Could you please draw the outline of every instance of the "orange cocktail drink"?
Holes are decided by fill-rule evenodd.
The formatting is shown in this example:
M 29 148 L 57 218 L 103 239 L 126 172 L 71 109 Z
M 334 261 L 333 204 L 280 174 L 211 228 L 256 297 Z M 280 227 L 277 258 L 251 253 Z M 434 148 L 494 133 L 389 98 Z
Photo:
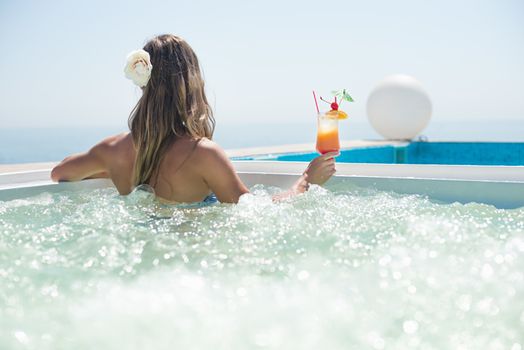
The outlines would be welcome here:
M 324 154 L 330 152 L 337 152 L 340 150 L 340 146 L 338 128 L 338 119 L 331 117 L 327 114 L 318 114 L 318 122 L 317 137 L 316 148 L 319 153 Z
M 352 98 L 345 89 L 341 91 L 333 91 L 334 95 L 334 102 L 330 102 L 320 97 L 320 100 L 330 105 L 331 110 L 325 113 L 321 113 L 318 104 L 315 92 L 313 90 L 313 95 L 317 112 L 317 120 L 318 126 L 316 148 L 319 153 L 324 154 L 330 152 L 339 152 L 340 148 L 338 125 L 339 120 L 347 119 L 348 115 L 339 109 L 339 102 L 342 103 L 344 101 L 353 102 Z M 340 101 L 337 101 L 337 97 L 339 97 Z

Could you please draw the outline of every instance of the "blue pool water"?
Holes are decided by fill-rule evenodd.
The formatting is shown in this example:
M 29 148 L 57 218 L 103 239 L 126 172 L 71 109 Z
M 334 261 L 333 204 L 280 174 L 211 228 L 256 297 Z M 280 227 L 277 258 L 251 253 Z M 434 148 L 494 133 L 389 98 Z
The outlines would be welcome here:
M 520 166 L 524 165 L 524 143 L 520 142 L 509 143 L 505 142 L 412 142 L 403 146 L 395 146 L 391 145 L 356 148 L 341 150 L 340 156 L 336 158 L 338 162 L 351 163 L 381 163 L 404 164 L 432 164 L 473 165 L 503 165 Z M 270 154 L 235 158 L 237 160 L 308 161 L 316 157 L 319 153 L 313 152 L 301 153 Z

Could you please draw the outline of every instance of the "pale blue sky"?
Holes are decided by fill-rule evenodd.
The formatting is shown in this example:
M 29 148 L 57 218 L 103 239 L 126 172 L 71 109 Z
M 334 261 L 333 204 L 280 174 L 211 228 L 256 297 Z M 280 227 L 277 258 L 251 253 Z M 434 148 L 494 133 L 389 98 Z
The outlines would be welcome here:
M 433 100 L 435 121 L 472 120 L 524 119 L 524 0 L 449 0 L 431 1 L 407 0 L 385 1 L 172 1 L 0 1 L 0 99 L 0 127 L 81 126 L 125 125 L 127 117 L 140 92 L 122 73 L 126 53 L 142 46 L 148 38 L 160 33 L 173 33 L 184 37 L 196 51 L 204 70 L 209 98 L 214 106 L 218 123 L 244 122 L 301 122 L 315 117 L 311 89 L 326 93 L 336 88 L 349 88 L 357 102 L 345 108 L 355 122 L 365 122 L 365 101 L 372 87 L 386 75 L 397 73 L 411 74 L 420 80 Z

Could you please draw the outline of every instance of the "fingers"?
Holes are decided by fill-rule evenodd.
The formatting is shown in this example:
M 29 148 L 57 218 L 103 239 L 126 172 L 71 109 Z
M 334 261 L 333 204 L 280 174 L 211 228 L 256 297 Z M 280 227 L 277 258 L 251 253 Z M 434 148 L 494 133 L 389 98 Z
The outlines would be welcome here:
M 334 157 L 338 156 L 339 154 L 339 152 L 329 152 L 322 155 L 318 156 L 311 161 L 310 164 L 323 163 L 327 162 L 326 161 L 331 163 L 332 161 L 334 164 L 335 160 Z
M 335 152 L 329 152 L 324 154 L 319 157 L 321 157 L 326 160 L 330 159 L 334 159 L 334 157 L 339 156 L 340 153 L 337 151 L 333 151 Z
M 334 168 L 335 166 L 335 162 L 334 158 L 333 158 L 323 161 L 321 165 L 320 166 L 324 168 Z
M 335 164 L 334 161 L 326 161 L 319 169 L 320 176 L 322 180 L 322 184 L 323 183 L 333 176 L 336 172 Z
M 316 166 L 316 167 L 324 169 L 330 168 L 334 168 L 336 163 L 334 158 L 330 158 L 326 160 L 320 159 L 319 160 Z
M 327 181 L 336 173 L 335 163 L 335 157 L 340 154 L 337 152 L 329 152 L 319 156 L 312 160 L 306 170 L 304 174 L 307 175 L 307 180 L 309 183 L 321 185 Z
M 316 163 L 335 162 L 335 158 L 333 157 L 337 156 L 337 153 L 335 152 L 330 152 L 323 155 L 321 155 L 315 158 L 310 162 L 312 163 Z

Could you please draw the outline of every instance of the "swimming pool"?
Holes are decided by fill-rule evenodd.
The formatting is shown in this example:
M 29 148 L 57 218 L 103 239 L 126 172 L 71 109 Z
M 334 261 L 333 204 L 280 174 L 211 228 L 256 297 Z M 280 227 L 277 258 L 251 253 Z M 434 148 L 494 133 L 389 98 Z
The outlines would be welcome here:
M 0 196 L 0 349 L 77 349 L 210 348 L 249 349 L 368 348 L 372 349 L 517 348 L 524 346 L 524 208 L 507 210 L 484 204 L 445 203 L 423 195 L 397 193 L 354 184 L 349 177 L 328 183 L 327 189 L 313 186 L 310 192 L 276 204 L 269 196 L 279 189 L 269 185 L 251 185 L 252 194 L 241 197 L 239 205 L 219 205 L 196 209 L 179 209 L 159 204 L 144 192 L 122 197 L 103 180 L 26 188 L 23 197 Z M 285 183 L 287 176 L 265 176 L 265 183 Z M 251 183 L 261 182 L 254 176 Z
M 505 143 L 501 142 L 411 142 L 398 145 L 370 146 L 341 150 L 336 162 L 347 163 L 378 163 L 401 164 L 440 164 L 455 165 L 524 166 L 524 142 Z M 315 152 L 302 152 L 296 153 L 270 154 L 236 157 L 237 160 L 264 160 L 287 161 L 310 161 L 319 154 Z

